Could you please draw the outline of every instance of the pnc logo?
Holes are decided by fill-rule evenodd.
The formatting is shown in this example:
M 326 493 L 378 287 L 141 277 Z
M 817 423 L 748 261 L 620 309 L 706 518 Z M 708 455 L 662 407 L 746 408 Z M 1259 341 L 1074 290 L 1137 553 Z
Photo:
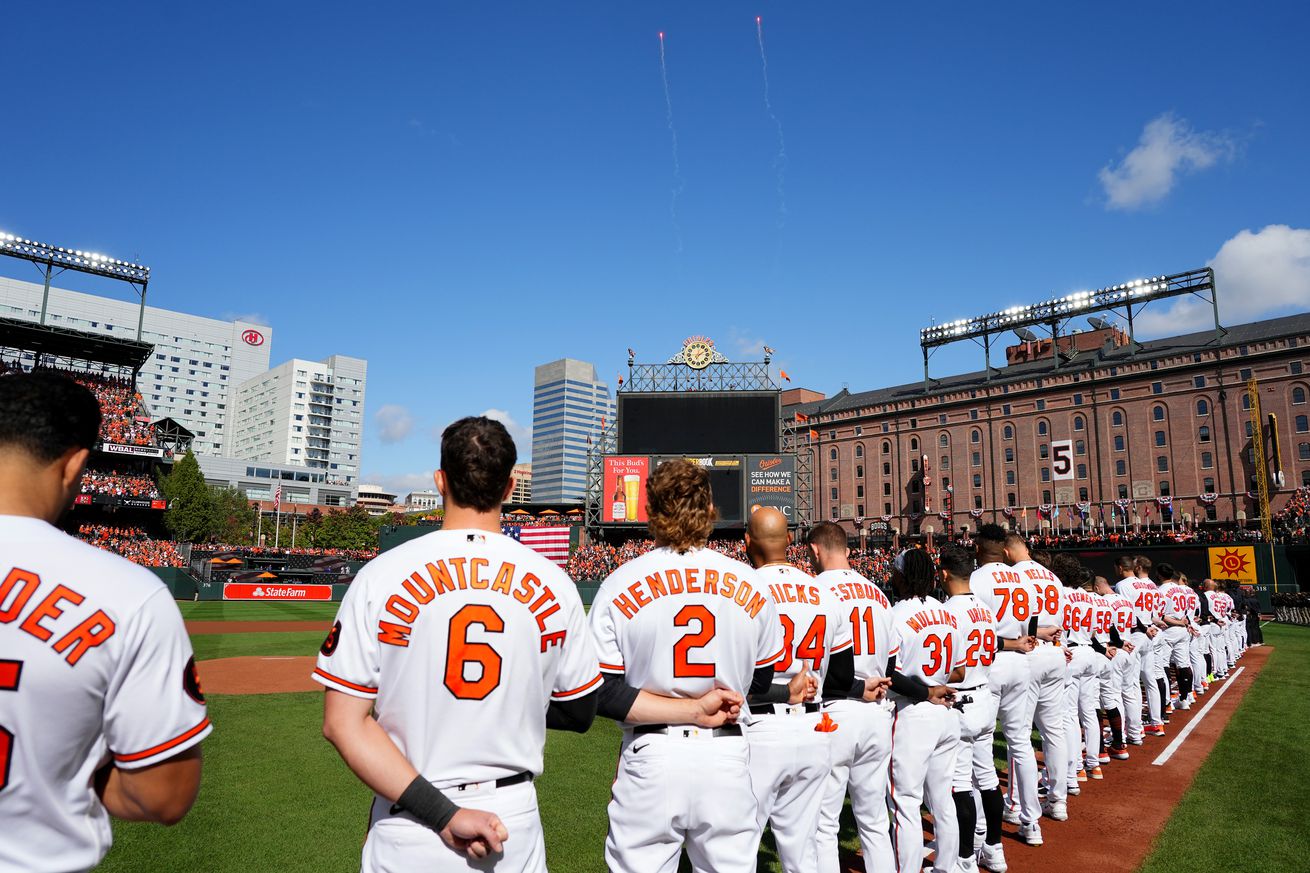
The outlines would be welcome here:
M 253 346 L 261 346 L 265 341 L 264 335 L 260 331 L 253 329 L 248 329 L 241 334 L 242 340 L 247 344 Z
M 759 461 L 759 470 L 767 470 L 779 465 L 783 462 L 781 458 L 772 458 Z

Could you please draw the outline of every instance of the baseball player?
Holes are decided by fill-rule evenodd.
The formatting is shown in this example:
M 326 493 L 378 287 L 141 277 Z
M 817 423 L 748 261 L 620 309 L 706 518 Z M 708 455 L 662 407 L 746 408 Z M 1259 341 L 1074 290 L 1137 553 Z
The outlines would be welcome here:
M 959 861 L 960 836 L 952 792 L 960 728 L 949 683 L 963 680 L 966 645 L 954 614 L 929 593 L 934 587 L 935 567 L 925 551 L 913 549 L 900 554 L 892 578 L 899 600 L 892 608 L 893 647 L 898 651 L 887 662 L 896 711 L 893 718 L 891 795 L 895 818 L 894 839 L 898 871 L 920 871 L 924 854 L 921 806 L 925 800 L 932 816 L 936 845 L 933 869 L 939 873 L 952 873 Z
M 1221 586 L 1217 597 L 1218 613 L 1221 619 L 1225 622 L 1220 637 L 1222 649 L 1221 665 L 1223 669 L 1223 677 L 1226 678 L 1228 674 L 1236 665 L 1236 649 L 1231 637 L 1232 619 L 1235 607 L 1234 599 L 1228 594 L 1226 590 L 1230 583 L 1226 580 Z
M 1201 604 L 1203 587 L 1203 580 L 1186 584 L 1186 602 L 1189 621 L 1195 632 L 1189 641 L 1190 665 L 1193 677 L 1192 699 L 1194 704 L 1197 697 L 1204 694 L 1208 688 L 1206 658 L 1209 652 L 1209 638 L 1204 624 Z
M 484 417 L 467 417 L 448 426 L 441 436 L 441 466 L 434 479 L 446 507 L 443 528 L 384 553 L 362 568 L 347 592 L 330 633 L 322 645 L 313 678 L 325 687 L 323 732 L 355 774 L 375 792 L 360 869 L 366 873 L 408 870 L 449 870 L 546 871 L 545 852 L 533 781 L 542 771 L 546 728 L 586 731 L 597 710 L 601 677 L 577 589 L 559 567 L 500 532 L 500 509 L 513 487 L 514 443 L 502 424 Z
M 999 701 L 988 685 L 989 670 L 1001 645 L 1032 649 L 1037 643 L 1031 635 L 1018 641 L 1000 639 L 992 610 L 970 589 L 970 579 L 974 566 L 973 556 L 959 546 L 947 544 L 939 552 L 939 565 L 943 586 L 948 595 L 945 606 L 955 616 L 964 647 L 964 676 L 952 683 L 960 728 L 960 745 L 957 750 L 953 789 L 960 839 L 960 872 L 966 873 L 980 866 L 1003 873 L 1007 868 L 1001 843 L 1002 801 L 994 759 L 993 742 Z M 982 806 L 985 822 L 985 839 L 975 850 L 975 828 L 977 821 L 977 805 Z
M 1138 575 L 1136 558 L 1121 556 L 1115 561 L 1115 569 L 1120 578 L 1115 587 L 1116 592 L 1133 603 L 1134 623 L 1130 637 L 1139 666 L 1136 697 L 1139 705 L 1127 707 L 1126 743 L 1141 745 L 1145 734 L 1163 735 L 1163 703 L 1155 677 L 1155 649 L 1154 640 L 1159 631 L 1154 622 L 1158 589 L 1153 581 Z M 1148 710 L 1147 724 L 1143 726 L 1140 703 L 1143 690 Z M 1131 697 L 1134 693 L 1130 688 L 1127 693 Z
M 884 697 L 890 682 L 887 670 L 889 658 L 897 654 L 892 637 L 890 604 L 883 592 L 873 583 L 849 568 L 847 536 L 839 525 L 826 521 L 813 525 L 807 536 L 807 548 L 813 564 L 821 571 L 814 581 L 835 598 L 851 634 L 854 687 L 844 695 L 839 688 L 825 687 L 824 713 L 838 728 L 830 734 L 830 770 L 825 787 L 817 836 L 819 871 L 833 873 L 841 869 L 839 861 L 840 816 L 848 790 L 861 844 L 865 873 L 891 873 L 895 868 L 887 805 L 892 729 L 892 706 Z
M 1130 627 L 1131 603 L 1120 599 L 1104 576 L 1094 576 L 1091 588 L 1097 603 L 1094 619 L 1094 638 L 1099 645 L 1097 650 L 1106 653 L 1106 660 L 1100 665 L 1098 696 L 1102 721 L 1110 728 L 1110 744 L 1100 743 L 1098 761 L 1104 765 L 1114 759 L 1123 760 L 1129 757 L 1124 739 L 1122 711 L 1124 674 L 1131 668 L 1131 643 L 1125 640 Z
M 788 703 L 789 686 L 774 687 L 775 665 L 784 655 L 783 629 L 767 587 L 752 568 L 705 547 L 716 516 L 706 469 L 684 460 L 671 460 L 658 466 L 647 482 L 648 521 L 657 548 L 619 567 L 599 588 L 589 617 L 608 689 L 600 712 L 625 724 L 609 813 L 610 826 L 605 846 L 607 868 L 614 873 L 675 871 L 684 845 L 694 871 L 754 871 L 759 837 L 759 807 L 752 790 L 747 743 L 736 720 L 748 695 L 753 703 Z
M 1069 744 L 1076 741 L 1067 731 L 1065 710 L 1068 664 L 1067 649 L 1061 645 L 1063 606 L 1063 589 L 1058 578 L 1043 564 L 1034 559 L 1023 537 L 1012 531 L 1005 538 L 1005 560 L 1031 586 L 1034 593 L 1029 627 L 1024 630 L 1035 630 L 1038 645 L 1027 657 L 1032 680 L 1024 719 L 1039 731 L 1043 742 L 1043 761 L 1047 774 L 1047 795 L 1042 805 L 1042 813 L 1056 821 L 1067 820 L 1067 797 L 1070 791 L 1063 774 L 1063 762 L 1067 759 Z M 1017 783 L 1012 772 L 1012 786 Z M 1061 763 L 1052 768 L 1052 761 Z M 1079 792 L 1076 784 L 1071 791 Z
M 1118 654 L 1112 662 L 1111 704 L 1122 713 L 1118 733 L 1113 718 L 1110 722 L 1113 740 L 1109 753 L 1110 757 L 1119 760 L 1127 760 L 1129 756 L 1126 739 L 1136 725 L 1137 743 L 1141 743 L 1141 721 L 1142 701 L 1139 680 L 1140 668 L 1138 648 L 1131 640 L 1136 620 L 1134 601 L 1116 591 L 1105 578 L 1097 576 L 1097 591 L 1106 601 L 1112 614 L 1112 622 L 1121 643 Z
M 751 515 L 745 537 L 747 556 L 775 606 L 783 629 L 784 653 L 774 667 L 775 700 L 787 689 L 784 701 L 751 703 L 746 726 L 753 790 L 758 803 L 758 828 L 771 825 L 782 869 L 788 873 L 811 873 L 818 868 L 816 834 L 826 780 L 829 774 L 829 738 L 839 725 L 830 718 L 820 721 L 817 691 L 829 681 L 834 692 L 848 696 L 855 678 L 850 625 L 832 591 L 787 560 L 787 549 L 792 540 L 784 514 L 775 508 L 760 508 Z
M 1185 710 L 1190 708 L 1190 695 L 1192 684 L 1190 641 L 1194 632 L 1188 611 L 1188 590 L 1177 582 L 1177 575 L 1172 566 L 1162 562 L 1155 569 L 1163 601 L 1162 620 L 1165 626 L 1164 636 L 1168 657 L 1167 663 L 1175 668 L 1178 685 L 1178 708 Z
M 60 375 L 40 373 L 0 377 L 0 822 L 0 869 L 10 871 L 87 871 L 97 866 L 112 841 L 109 817 L 174 824 L 187 814 L 196 796 L 201 773 L 200 741 L 211 732 L 188 638 L 172 595 L 151 572 L 62 533 L 53 526 L 73 503 L 91 447 L 98 442 L 101 413 L 93 393 Z
M 1072 556 L 1060 553 L 1053 560 L 1052 570 L 1065 586 L 1063 626 L 1064 638 L 1071 650 L 1066 717 L 1071 739 L 1066 776 L 1070 783 L 1103 778 L 1099 765 L 1100 730 L 1096 712 L 1099 695 L 1098 681 L 1106 657 L 1098 653 L 1099 642 L 1095 640 L 1094 631 L 1099 601 L 1083 586 L 1090 586 L 1091 578 L 1087 570 Z M 1081 749 L 1077 732 L 1081 727 Z
M 1149 580 L 1156 585 L 1153 601 L 1152 621 L 1159 632 L 1152 639 L 1153 652 L 1152 679 L 1160 700 L 1160 722 L 1155 730 L 1149 729 L 1145 733 L 1156 736 L 1164 736 L 1163 725 L 1169 723 L 1169 717 L 1173 711 L 1170 694 L 1170 687 L 1167 671 L 1170 660 L 1170 646 L 1164 632 L 1168 626 L 1163 620 L 1164 600 L 1158 581 L 1155 577 L 1153 563 L 1147 556 L 1136 556 L 1135 561 L 1135 573 L 1139 580 Z
M 1039 820 L 1042 813 L 1037 790 L 1038 777 L 1035 755 L 1031 740 L 1033 717 L 1030 711 L 1033 679 L 1025 649 L 1008 647 L 999 652 L 989 671 L 989 686 L 997 696 L 1000 722 L 1008 750 L 1010 780 L 1019 801 L 1020 838 L 1031 845 L 1040 845 L 1042 841 Z M 1006 533 L 997 524 L 984 524 L 975 533 L 978 568 L 971 574 L 970 589 L 992 612 L 1001 639 L 1017 640 L 1034 635 L 1036 626 L 1031 614 L 1039 592 L 1023 573 L 1006 564 Z

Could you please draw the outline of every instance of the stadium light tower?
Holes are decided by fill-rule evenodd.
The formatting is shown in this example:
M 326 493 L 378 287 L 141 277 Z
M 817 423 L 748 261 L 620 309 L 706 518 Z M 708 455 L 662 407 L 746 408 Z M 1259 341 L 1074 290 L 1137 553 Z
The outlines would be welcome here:
M 930 390 L 929 359 L 933 349 L 964 340 L 979 342 L 985 353 L 987 379 L 991 378 L 990 347 L 995 334 L 1013 331 L 1022 338 L 1035 337 L 1030 328 L 1040 326 L 1050 330 L 1055 366 L 1059 367 L 1058 338 L 1064 325 L 1075 317 L 1083 317 L 1102 311 L 1122 312 L 1126 318 L 1131 351 L 1135 353 L 1137 348 L 1134 332 L 1134 317 L 1151 301 L 1192 294 L 1210 302 L 1213 310 L 1216 342 L 1222 337 L 1224 330 L 1220 325 L 1213 269 L 1208 267 L 1182 273 L 1134 280 L 1093 291 L 1082 291 L 1027 306 L 1017 306 L 985 315 L 932 325 L 920 330 L 920 343 L 923 354 L 925 391 Z
M 68 270 L 115 279 L 129 284 L 138 292 L 140 299 L 137 339 L 141 340 L 147 287 L 150 276 L 150 267 L 109 257 L 98 253 L 53 246 L 0 231 L 0 254 L 32 262 L 40 268 L 45 280 L 39 324 L 45 325 L 50 287 L 53 276 Z

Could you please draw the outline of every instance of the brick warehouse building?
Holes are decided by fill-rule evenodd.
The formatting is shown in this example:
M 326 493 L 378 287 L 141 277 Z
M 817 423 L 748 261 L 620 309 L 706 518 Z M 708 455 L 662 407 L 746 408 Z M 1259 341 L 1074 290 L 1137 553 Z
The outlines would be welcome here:
M 1309 313 L 1230 327 L 1218 341 L 1213 330 L 1140 343 L 1135 354 L 1125 334 L 1113 327 L 1061 336 L 1057 351 L 1048 339 L 1009 347 L 1006 366 L 931 381 L 852 394 L 845 390 L 830 398 L 801 388 L 783 394 L 784 416 L 810 435 L 815 518 L 835 519 L 854 532 L 857 516 L 873 521 L 889 516 L 891 527 L 910 533 L 942 530 L 947 485 L 953 487 L 951 522 L 958 529 L 992 521 L 1007 523 L 1002 507 L 1011 507 L 1015 525 L 1026 507 L 1029 528 L 1038 528 L 1037 506 L 1060 505 L 1059 527 L 1068 528 L 1074 503 L 1090 504 L 1090 520 L 1109 524 L 1115 499 L 1129 500 L 1142 521 L 1160 524 L 1160 497 L 1170 497 L 1175 520 L 1241 522 L 1258 517 L 1255 474 L 1248 378 L 1258 379 L 1265 452 L 1271 474 L 1283 471 L 1283 487 L 1270 486 L 1271 508 L 1277 513 L 1297 486 L 1310 483 L 1310 374 L 1302 373 L 1310 353 Z M 1052 441 L 1072 440 L 1072 479 L 1058 480 L 1052 473 Z

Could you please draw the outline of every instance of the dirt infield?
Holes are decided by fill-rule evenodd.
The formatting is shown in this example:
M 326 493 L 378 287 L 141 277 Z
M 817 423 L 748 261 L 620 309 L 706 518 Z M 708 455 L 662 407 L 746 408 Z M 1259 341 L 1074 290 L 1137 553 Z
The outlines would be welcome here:
M 326 633 L 333 623 L 329 618 L 321 620 L 293 621 L 185 621 L 188 635 L 268 632 L 302 632 L 313 631 Z
M 314 656 L 247 656 L 200 661 L 197 665 L 203 690 L 207 694 L 264 694 L 321 690 L 322 686 L 310 679 L 316 660 Z

